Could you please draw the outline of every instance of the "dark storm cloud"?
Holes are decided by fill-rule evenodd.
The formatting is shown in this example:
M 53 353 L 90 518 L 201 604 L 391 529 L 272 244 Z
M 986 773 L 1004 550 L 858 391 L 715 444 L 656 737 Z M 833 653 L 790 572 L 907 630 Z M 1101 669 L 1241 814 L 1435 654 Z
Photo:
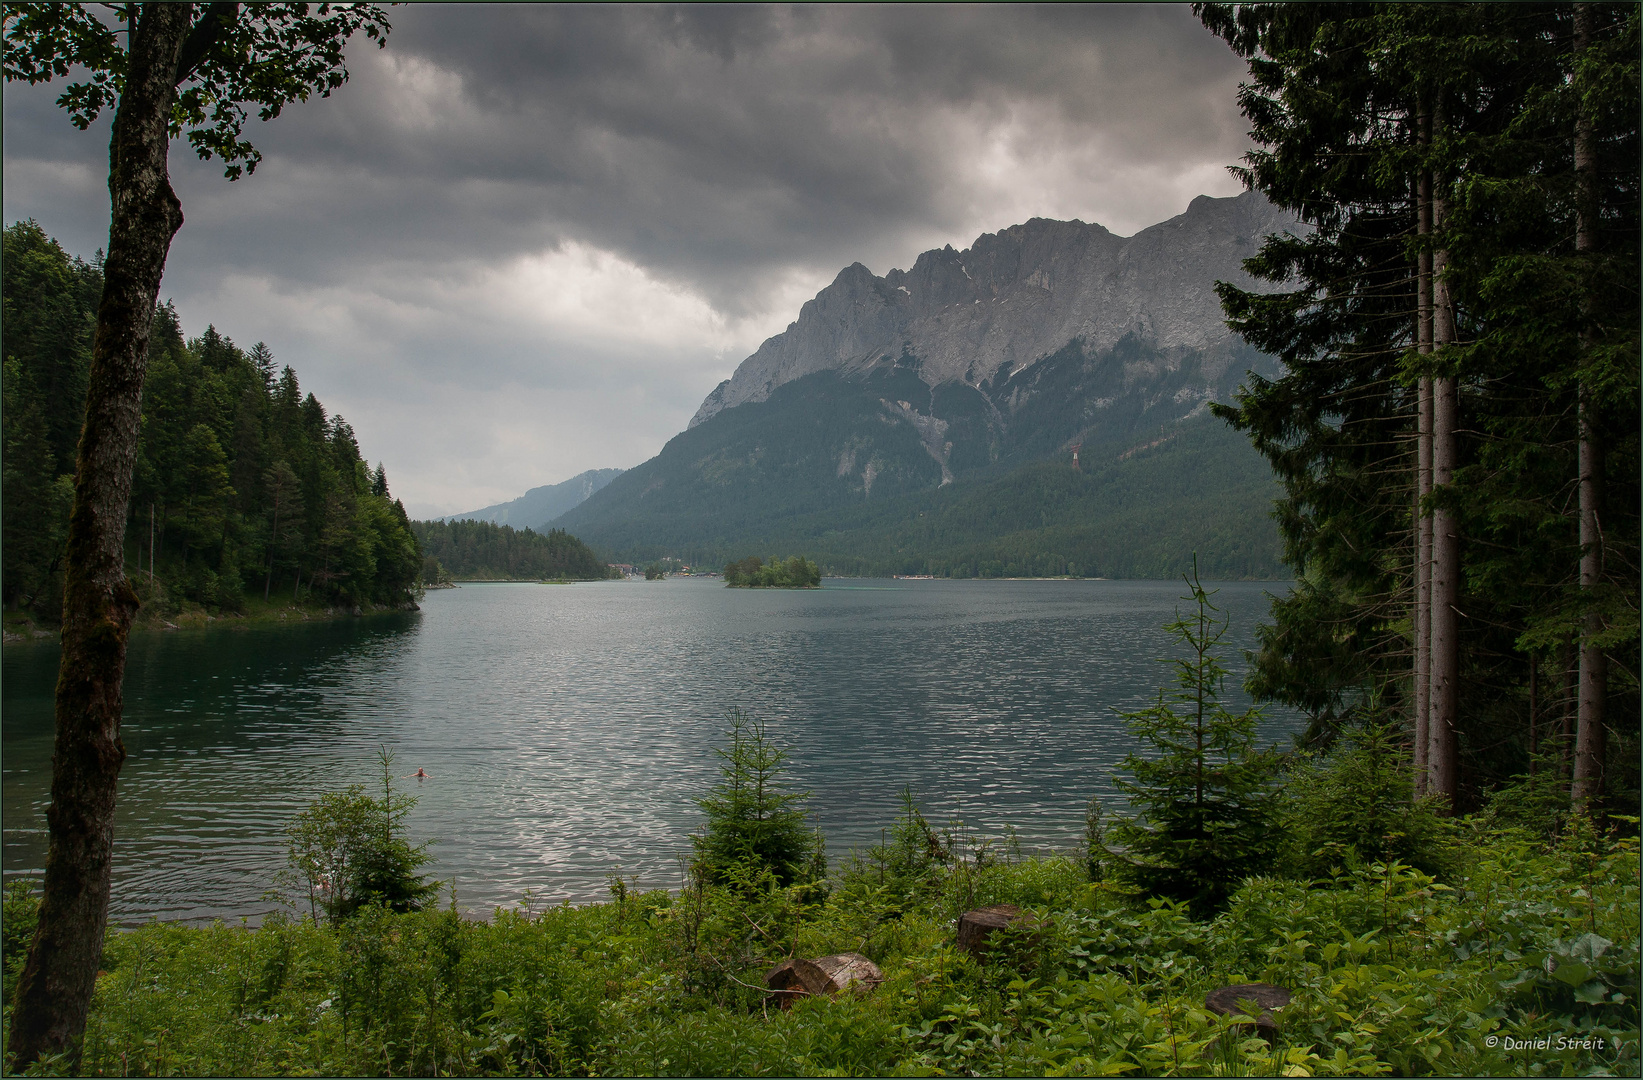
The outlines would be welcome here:
M 238 321 L 242 341 L 282 330 L 316 380 L 346 398 L 362 437 L 369 435 L 371 361 L 377 355 L 397 372 L 396 397 L 419 385 L 493 385 L 596 396 L 626 388 L 622 407 L 649 410 L 623 433 L 632 451 L 608 443 L 561 453 L 569 469 L 634 463 L 677 430 L 709 388 L 839 268 L 859 259 L 880 273 L 928 248 L 1034 216 L 1081 217 L 1129 232 L 1181 211 L 1194 194 L 1234 190 L 1222 170 L 1244 147 L 1233 95 L 1241 66 L 1182 6 L 431 6 L 393 8 L 388 50 L 351 49 L 352 82 L 249 133 L 268 157 L 255 176 L 231 185 L 180 145 L 172 155 L 185 216 L 164 287 L 189 318 Z M 106 236 L 106 125 L 76 133 L 51 103 L 58 88 L 7 88 L 6 219 L 33 216 L 73 249 L 87 253 Z M 617 304 L 604 322 L 534 299 L 594 276 L 662 313 L 636 331 Z M 506 489 L 547 481 L 564 469 L 499 481 Z M 498 451 L 479 452 L 470 472 L 494 475 Z M 533 273 L 538 292 L 519 291 L 513 306 L 496 299 Z M 651 392 L 634 406 L 631 388 L 642 381 Z
M 477 10 L 464 6 L 402 10 L 386 60 L 399 62 L 397 77 L 355 86 L 305 124 L 271 132 L 265 142 L 277 151 L 346 175 L 362 168 L 369 178 L 346 208 L 343 230 L 375 236 L 408 215 L 422 223 L 404 242 L 410 251 L 448 251 L 452 238 L 517 252 L 565 237 L 582 238 L 707 289 L 718 303 L 736 309 L 760 289 L 762 274 L 798 263 L 834 266 L 895 247 L 896 240 L 973 226 L 976 156 L 1001 129 L 1019 123 L 1013 152 L 1030 161 L 1070 142 L 1099 143 L 1109 163 L 1195 164 L 1216 150 L 1228 161 L 1240 147 L 1230 93 L 1239 65 L 1181 6 L 1127 6 L 1020 8 L 845 7 L 795 10 L 740 7 L 620 8 L 549 5 Z M 1137 228 L 1182 207 L 1152 207 L 1140 192 L 1108 224 Z

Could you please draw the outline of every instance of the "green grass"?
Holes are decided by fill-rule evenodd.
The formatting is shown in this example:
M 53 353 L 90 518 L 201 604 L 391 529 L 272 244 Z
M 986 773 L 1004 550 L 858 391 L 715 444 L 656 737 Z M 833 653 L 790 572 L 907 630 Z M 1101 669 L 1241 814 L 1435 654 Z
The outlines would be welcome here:
M 261 927 L 159 925 L 110 934 L 85 1044 L 84 1073 L 104 1075 L 660 1074 L 671 1075 L 1574 1075 L 1637 1073 L 1638 857 L 1636 841 L 1587 840 L 1552 846 L 1463 821 L 1451 837 L 1459 862 L 1443 883 L 1399 865 L 1362 867 L 1319 882 L 1252 879 L 1214 921 L 1196 921 L 1182 908 L 1087 881 L 1081 860 L 1019 857 L 982 845 L 943 865 L 892 851 L 836 869 L 825 894 L 805 888 L 632 893 L 616 882 L 611 903 L 533 911 L 498 910 L 488 922 L 466 921 L 450 910 L 393 915 L 374 909 L 336 930 L 278 918 Z M 790 952 L 809 955 L 860 950 L 884 968 L 886 982 L 871 995 L 802 1001 L 784 1013 L 759 991 L 764 971 Z M 1202 1008 L 1209 989 L 1249 981 L 1275 982 L 1294 991 L 1276 1046 L 1240 1036 Z M 1041 914 L 1040 928 L 1007 932 L 983 965 L 954 949 L 953 919 L 971 906 L 1011 901 Z M 14 984 L 23 935 L 7 933 L 6 991 Z M 28 900 L 11 890 L 7 928 L 26 924 Z M 1523 1049 L 1509 1040 L 1544 1040 L 1547 1049 Z

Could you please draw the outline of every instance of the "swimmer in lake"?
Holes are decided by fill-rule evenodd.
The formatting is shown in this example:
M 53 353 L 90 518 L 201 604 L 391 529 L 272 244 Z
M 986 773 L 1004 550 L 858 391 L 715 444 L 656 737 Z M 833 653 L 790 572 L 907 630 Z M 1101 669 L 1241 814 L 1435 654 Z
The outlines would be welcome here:
M 426 779 L 428 775 L 420 766 L 416 773 L 414 774 L 416 779 L 421 780 Z

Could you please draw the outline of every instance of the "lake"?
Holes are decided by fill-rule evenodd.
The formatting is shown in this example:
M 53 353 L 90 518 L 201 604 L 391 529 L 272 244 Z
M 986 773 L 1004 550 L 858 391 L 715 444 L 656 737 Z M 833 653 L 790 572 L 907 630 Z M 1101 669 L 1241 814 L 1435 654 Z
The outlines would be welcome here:
M 879 841 L 909 786 L 933 823 L 960 816 L 973 833 L 999 835 L 1013 829 L 1025 847 L 1072 848 L 1080 839 L 1086 800 L 1097 793 L 1116 804 L 1109 777 L 1132 747 L 1117 712 L 1146 705 L 1170 673 L 1156 658 L 1179 652 L 1160 627 L 1172 618 L 1185 586 L 1166 582 L 831 580 L 814 591 L 728 590 L 714 578 L 568 585 L 476 584 L 427 594 L 422 611 L 285 627 L 213 629 L 134 635 L 125 687 L 127 760 L 120 780 L 112 919 L 260 918 L 284 854 L 284 825 L 321 791 L 372 780 L 378 746 L 394 752 L 401 783 L 421 800 L 408 820 L 412 839 L 435 838 L 433 875 L 454 883 L 460 908 L 479 915 L 531 892 L 545 901 L 602 899 L 611 874 L 676 888 L 699 798 L 714 780 L 727 707 L 761 716 L 790 756 L 788 783 L 806 790 L 834 858 Z M 44 861 L 56 645 L 21 644 L 3 650 L 3 867 L 7 878 L 38 872 Z M 1221 584 L 1216 599 L 1232 620 L 1223 654 L 1237 680 L 1274 583 Z M 1262 731 L 1266 741 L 1286 741 L 1300 719 L 1272 712 Z

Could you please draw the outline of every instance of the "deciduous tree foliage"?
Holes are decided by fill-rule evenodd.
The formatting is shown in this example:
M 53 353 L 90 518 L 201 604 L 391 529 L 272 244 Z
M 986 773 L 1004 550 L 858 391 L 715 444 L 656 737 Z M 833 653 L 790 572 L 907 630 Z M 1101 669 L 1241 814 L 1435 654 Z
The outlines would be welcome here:
M 1221 410 L 1272 462 L 1285 488 L 1276 510 L 1299 587 L 1274 605 L 1250 685 L 1255 692 L 1311 711 L 1319 735 L 1378 700 L 1414 715 L 1419 520 L 1446 514 L 1459 541 L 1458 593 L 1445 605 L 1456 616 L 1458 685 L 1451 747 L 1432 740 L 1428 776 L 1463 809 L 1489 788 L 1548 763 L 1578 781 L 1573 753 L 1578 655 L 1596 648 L 1611 672 L 1601 703 L 1610 737 L 1603 761 L 1588 766 L 1617 805 L 1636 804 L 1638 524 L 1638 8 L 1630 5 L 1583 5 L 1592 30 L 1577 45 L 1573 5 L 1199 5 L 1202 20 L 1250 61 L 1240 101 L 1257 144 L 1240 176 L 1314 227 L 1304 235 L 1270 238 L 1249 269 L 1282 288 L 1265 296 L 1222 287 L 1229 319 L 1248 342 L 1284 361 L 1281 377 L 1250 380 L 1234 408 Z M 1455 387 L 1452 471 L 1416 504 L 1421 382 Z M 1582 441 L 1602 449 L 1601 575 L 1583 584 L 1581 514 Z M 1452 306 L 1454 331 L 1421 348 L 1419 286 L 1423 254 L 1433 257 L 1435 307 Z M 1576 168 L 1576 132 L 1588 128 L 1589 167 Z M 1577 244 L 1582 221 L 1594 222 L 1595 240 Z M 1431 198 L 1431 230 L 1422 227 L 1422 197 Z
M 115 784 L 124 755 L 119 733 L 126 636 L 138 601 L 126 575 L 123 551 L 151 326 L 169 244 L 184 219 L 166 170 L 170 139 L 183 134 L 202 158 L 220 157 L 231 180 L 256 167 L 258 154 L 242 133 L 250 108 L 267 121 L 292 101 L 327 95 L 347 79 L 342 48 L 355 31 L 384 42 L 389 25 L 375 4 L 119 4 L 100 9 L 71 4 L 7 4 L 4 9 L 4 78 L 37 83 L 78 75 L 57 100 L 82 130 L 106 108 L 114 108 L 110 154 L 111 228 L 88 370 L 85 419 L 79 437 L 65 559 L 63 626 L 47 862 L 39 926 L 21 979 L 7 1047 L 15 1065 L 25 1066 L 48 1054 L 76 1058 L 102 949 L 108 902 Z M 201 437 L 193 448 L 199 468 L 214 471 L 210 443 Z

